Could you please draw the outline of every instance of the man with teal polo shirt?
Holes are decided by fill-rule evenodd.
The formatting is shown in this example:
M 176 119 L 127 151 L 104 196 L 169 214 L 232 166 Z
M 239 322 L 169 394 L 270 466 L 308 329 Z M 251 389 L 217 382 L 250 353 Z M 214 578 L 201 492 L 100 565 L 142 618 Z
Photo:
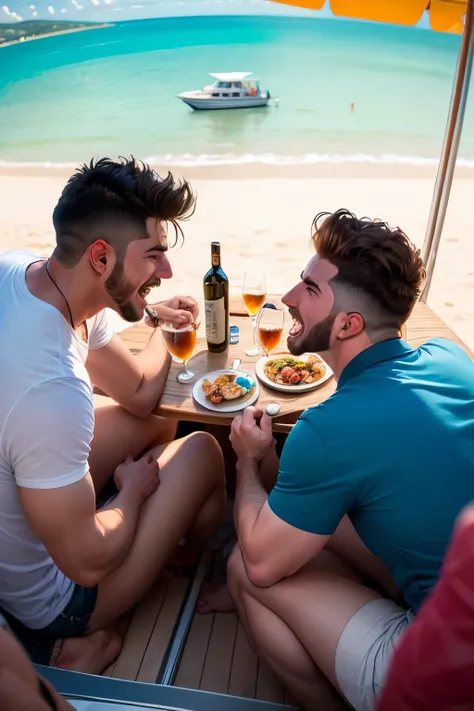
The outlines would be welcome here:
M 306 709 L 329 708 L 329 698 L 322 699 L 321 672 L 357 711 L 373 711 L 389 667 L 392 652 L 427 594 L 434 587 L 455 520 L 461 509 L 474 497 L 474 365 L 465 351 L 451 341 L 436 338 L 415 349 L 401 338 L 401 330 L 418 298 L 425 274 L 420 255 L 403 232 L 378 221 L 360 220 L 345 210 L 316 217 L 313 237 L 316 255 L 304 269 L 299 283 L 283 298 L 294 320 L 287 345 L 295 356 L 309 351 L 321 353 L 336 374 L 337 390 L 326 402 L 305 411 L 289 436 L 278 463 L 269 418 L 251 408 L 233 422 L 231 440 L 238 456 L 235 516 L 239 542 L 229 561 L 229 589 L 254 648 Z M 272 467 L 279 476 L 269 495 L 264 486 Z

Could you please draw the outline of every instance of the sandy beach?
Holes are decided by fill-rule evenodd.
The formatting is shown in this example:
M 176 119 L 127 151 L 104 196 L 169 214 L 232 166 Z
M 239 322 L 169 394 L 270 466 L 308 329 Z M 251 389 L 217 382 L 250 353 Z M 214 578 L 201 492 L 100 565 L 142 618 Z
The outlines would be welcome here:
M 223 266 L 232 284 L 237 286 L 248 266 L 263 269 L 267 278 L 267 291 L 283 293 L 296 282 L 303 267 L 311 255 L 310 230 L 313 217 L 320 211 L 346 207 L 360 216 L 380 217 L 393 225 L 398 224 L 419 247 L 423 242 L 435 177 L 435 168 L 399 166 L 342 165 L 298 166 L 291 167 L 255 165 L 192 168 L 173 167 L 172 172 L 190 179 L 198 196 L 196 213 L 185 227 L 185 243 L 170 252 L 175 277 L 161 286 L 151 298 L 160 300 L 178 293 L 189 293 L 202 301 L 202 278 L 209 265 L 211 240 L 221 240 Z M 474 349 L 474 214 L 467 209 L 474 193 L 474 171 L 459 169 L 456 174 L 428 304 Z M 48 255 L 55 244 L 51 218 L 53 208 L 72 169 L 66 168 L 0 168 L 0 251 L 17 248 L 29 250 L 39 255 Z M 114 320 L 118 330 L 124 326 L 118 318 Z M 166 173 L 166 168 L 157 165 L 159 172 Z
M 59 35 L 64 35 L 73 33 L 106 28 L 114 25 L 110 23 L 100 23 L 102 24 L 88 25 L 90 26 L 79 27 L 56 31 L 40 34 L 28 36 L 22 36 L 21 38 L 14 40 L 0 43 L 0 48 L 22 43 Z

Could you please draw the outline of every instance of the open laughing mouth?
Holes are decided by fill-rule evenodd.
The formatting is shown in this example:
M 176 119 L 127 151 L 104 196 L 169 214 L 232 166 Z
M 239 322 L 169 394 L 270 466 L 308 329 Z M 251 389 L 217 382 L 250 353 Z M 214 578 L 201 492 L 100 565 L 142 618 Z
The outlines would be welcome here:
M 149 294 L 150 293 L 152 288 L 155 287 L 159 286 L 161 282 L 160 280 L 156 280 L 151 283 L 150 282 L 143 285 L 138 291 L 139 296 L 146 300 L 146 298 Z
M 289 331 L 290 338 L 294 338 L 300 335 L 304 330 L 304 326 L 297 316 L 294 311 L 290 311 L 290 314 L 293 319 L 293 324 Z

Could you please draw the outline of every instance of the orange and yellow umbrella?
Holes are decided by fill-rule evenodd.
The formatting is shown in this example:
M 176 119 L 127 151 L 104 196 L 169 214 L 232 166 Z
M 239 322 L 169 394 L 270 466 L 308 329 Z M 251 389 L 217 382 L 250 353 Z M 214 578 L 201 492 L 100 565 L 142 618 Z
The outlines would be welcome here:
M 467 0 L 415 0 L 272 0 L 285 4 L 317 10 L 321 10 L 327 1 L 333 14 L 342 17 L 406 25 L 417 25 L 426 9 L 429 13 L 430 24 L 433 30 L 461 34 L 464 26 L 463 17 L 467 10 Z

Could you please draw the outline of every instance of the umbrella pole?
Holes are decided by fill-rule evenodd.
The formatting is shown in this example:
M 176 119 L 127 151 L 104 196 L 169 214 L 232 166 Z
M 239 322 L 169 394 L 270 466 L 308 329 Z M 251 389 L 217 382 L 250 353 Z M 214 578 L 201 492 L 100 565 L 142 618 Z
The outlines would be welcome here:
M 432 201 L 422 254 L 427 276 L 420 300 L 426 303 L 430 288 L 451 188 L 462 129 L 469 88 L 474 52 L 474 0 L 468 0 L 467 11 L 453 88 L 447 124 Z

